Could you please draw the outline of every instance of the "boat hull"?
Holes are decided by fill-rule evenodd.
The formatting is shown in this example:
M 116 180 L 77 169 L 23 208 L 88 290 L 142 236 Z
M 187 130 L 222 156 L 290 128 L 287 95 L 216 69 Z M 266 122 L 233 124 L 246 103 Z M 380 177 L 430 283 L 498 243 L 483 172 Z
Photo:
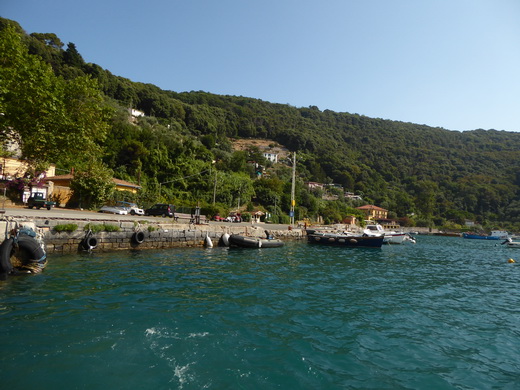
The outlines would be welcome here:
M 403 244 L 407 236 L 406 233 L 389 233 L 391 234 L 386 233 L 384 239 L 384 243 L 389 244 Z
M 321 234 L 316 233 L 312 234 L 308 234 L 307 238 L 309 243 L 314 244 L 328 246 L 353 247 L 381 248 L 383 244 L 383 236 L 359 236 L 353 235 L 331 234 Z
M 490 236 L 473 234 L 463 233 L 463 238 L 470 239 L 475 239 L 494 240 L 498 240 L 501 238 L 497 236 Z
M 229 246 L 237 247 L 250 248 L 271 248 L 284 246 L 284 241 L 277 239 L 266 239 L 255 237 L 248 237 L 234 234 L 229 236 L 228 240 L 229 242 Z

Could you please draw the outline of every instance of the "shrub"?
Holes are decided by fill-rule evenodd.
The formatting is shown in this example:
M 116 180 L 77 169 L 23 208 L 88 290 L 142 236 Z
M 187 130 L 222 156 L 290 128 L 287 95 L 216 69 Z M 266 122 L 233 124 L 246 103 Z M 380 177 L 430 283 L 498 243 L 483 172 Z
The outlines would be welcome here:
M 119 226 L 117 225 L 105 224 L 104 226 L 104 230 L 107 232 L 117 232 L 121 230 Z
M 104 231 L 109 232 L 117 232 L 121 230 L 121 229 L 118 225 L 108 224 L 98 224 L 94 225 L 89 223 L 85 226 L 84 230 L 87 231 L 91 229 L 92 233 L 96 233 Z
M 59 224 L 54 227 L 54 230 L 57 232 L 73 232 L 77 230 L 78 226 L 77 224 Z
M 86 231 L 91 230 L 93 234 L 94 233 L 97 233 L 105 230 L 104 227 L 104 225 L 100 224 L 98 224 L 94 225 L 90 223 L 86 225 L 84 229 Z

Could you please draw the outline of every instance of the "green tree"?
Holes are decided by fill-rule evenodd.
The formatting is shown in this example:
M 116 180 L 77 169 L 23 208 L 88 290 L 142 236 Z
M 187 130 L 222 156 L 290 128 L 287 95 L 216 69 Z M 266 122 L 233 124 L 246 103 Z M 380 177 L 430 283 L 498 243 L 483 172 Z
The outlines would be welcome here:
M 75 67 L 82 67 L 85 63 L 82 57 L 79 53 L 74 43 L 70 42 L 69 42 L 67 46 L 67 50 L 64 52 L 63 56 L 64 62 L 68 65 Z
M 100 206 L 111 197 L 115 189 L 115 185 L 112 178 L 112 171 L 101 162 L 94 159 L 89 163 L 75 171 L 74 177 L 71 183 L 71 188 L 73 192 L 73 201 L 79 206 L 85 208 L 95 208 Z
M 5 139 L 14 139 L 19 143 L 23 157 L 39 165 L 52 162 L 70 166 L 100 155 L 98 143 L 104 139 L 108 128 L 107 121 L 110 112 L 103 103 L 103 98 L 94 81 L 87 77 L 82 77 L 67 81 L 54 75 L 52 68 L 38 57 L 28 53 L 27 47 L 23 45 L 21 38 L 12 27 L 8 27 L 0 32 L 0 110 L 3 114 L 0 118 L 0 136 Z M 77 153 L 79 148 L 83 153 Z

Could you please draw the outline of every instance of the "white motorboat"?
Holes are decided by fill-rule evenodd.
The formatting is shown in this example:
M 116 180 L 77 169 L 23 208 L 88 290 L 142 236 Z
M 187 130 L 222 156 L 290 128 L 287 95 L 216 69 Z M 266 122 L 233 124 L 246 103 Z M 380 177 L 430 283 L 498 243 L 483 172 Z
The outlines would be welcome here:
M 502 243 L 503 246 L 504 244 L 508 247 L 513 248 L 520 248 L 520 242 L 516 241 L 513 241 L 510 237 L 503 242 Z
M 402 244 L 405 242 L 410 242 L 415 243 L 415 239 L 414 239 L 404 232 L 388 231 L 384 230 L 380 224 L 368 224 L 364 230 L 364 233 L 370 236 L 375 236 L 384 235 L 384 244 Z

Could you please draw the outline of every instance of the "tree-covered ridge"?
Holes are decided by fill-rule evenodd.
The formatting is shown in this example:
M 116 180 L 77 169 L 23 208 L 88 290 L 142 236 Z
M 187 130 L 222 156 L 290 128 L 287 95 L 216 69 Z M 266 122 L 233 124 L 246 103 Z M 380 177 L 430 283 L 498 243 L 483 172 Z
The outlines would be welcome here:
M 64 45 L 55 34 L 47 33 L 26 34 L 16 22 L 0 19 L 0 27 L 12 24 L 23 40 L 29 54 L 49 65 L 58 79 L 74 83 L 78 80 L 92 80 L 106 98 L 106 108 L 115 113 L 107 123 L 106 139 L 99 136 L 100 157 L 116 177 L 140 183 L 143 187 L 143 201 L 160 199 L 193 202 L 200 200 L 211 204 L 214 179 L 219 183 L 216 201 L 231 208 L 239 202 L 245 204 L 252 201 L 268 209 L 276 203 L 279 213 L 288 211 L 288 184 L 290 169 L 282 166 L 272 167 L 269 179 L 254 180 L 255 172 L 248 160 L 254 159 L 266 164 L 253 148 L 247 153 L 232 151 L 230 138 L 259 138 L 273 140 L 298 154 L 298 176 L 297 206 L 301 217 L 328 213 L 334 216 L 331 220 L 339 220 L 356 205 L 342 199 L 334 203 L 323 203 L 318 194 L 309 193 L 303 186 L 304 181 L 338 183 L 346 190 L 362 195 L 366 202 L 373 203 L 392 211 L 397 216 L 442 224 L 448 221 L 463 222 L 465 218 L 486 221 L 507 221 L 520 223 L 519 190 L 520 134 L 495 130 L 459 132 L 409 123 L 373 118 L 351 113 L 339 113 L 314 107 L 298 108 L 284 104 L 276 104 L 248 97 L 217 95 L 201 91 L 183 92 L 165 91 L 154 85 L 139 83 L 112 74 L 98 65 L 85 62 L 73 43 Z M 128 107 L 136 108 L 147 114 L 137 125 L 130 123 L 126 111 Z M 54 161 L 66 170 L 79 161 L 61 161 Z

